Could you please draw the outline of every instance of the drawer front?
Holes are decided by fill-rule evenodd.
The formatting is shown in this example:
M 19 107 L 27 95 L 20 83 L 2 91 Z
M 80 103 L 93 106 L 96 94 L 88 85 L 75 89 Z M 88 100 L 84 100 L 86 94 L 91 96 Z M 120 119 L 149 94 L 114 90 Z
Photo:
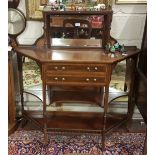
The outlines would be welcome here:
M 106 76 L 100 77 L 102 76 L 85 76 L 87 75 L 83 76 L 79 76 L 63 75 L 47 74 L 46 77 L 46 82 L 47 84 L 58 85 L 76 85 L 78 86 L 83 85 L 98 86 L 102 86 L 106 84 Z
M 69 72 L 100 72 L 104 73 L 102 72 L 107 72 L 107 66 L 103 64 L 77 64 L 61 63 L 52 63 L 50 64 L 46 64 L 46 72 L 50 72 L 54 71 L 61 72 L 66 72 L 64 73 Z

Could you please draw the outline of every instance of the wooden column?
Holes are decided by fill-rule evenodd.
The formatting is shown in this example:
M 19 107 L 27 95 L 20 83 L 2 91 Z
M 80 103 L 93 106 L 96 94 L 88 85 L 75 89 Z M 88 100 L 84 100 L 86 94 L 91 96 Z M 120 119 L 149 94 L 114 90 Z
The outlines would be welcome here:
M 12 52 L 10 51 L 9 50 L 8 63 L 8 124 L 9 122 L 8 127 L 8 134 L 11 134 L 16 128 L 16 115 L 15 100 L 15 94 L 14 90 L 15 92 L 14 85 L 13 70 Z

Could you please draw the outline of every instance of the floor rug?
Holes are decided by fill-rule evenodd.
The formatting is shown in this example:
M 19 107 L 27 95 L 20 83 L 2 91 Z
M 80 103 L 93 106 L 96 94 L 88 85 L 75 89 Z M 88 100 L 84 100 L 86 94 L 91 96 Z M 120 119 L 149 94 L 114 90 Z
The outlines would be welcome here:
M 105 148 L 103 152 L 101 150 L 101 135 L 99 134 L 85 133 L 74 133 L 52 132 L 48 134 L 49 142 L 49 143 L 45 145 L 44 142 L 44 137 L 42 132 L 37 130 L 17 130 L 17 131 L 9 136 L 8 141 L 8 154 L 11 155 L 64 155 L 62 154 L 69 155 L 142 155 L 144 147 L 145 133 L 118 133 L 118 132 L 107 135 L 106 134 L 105 144 Z

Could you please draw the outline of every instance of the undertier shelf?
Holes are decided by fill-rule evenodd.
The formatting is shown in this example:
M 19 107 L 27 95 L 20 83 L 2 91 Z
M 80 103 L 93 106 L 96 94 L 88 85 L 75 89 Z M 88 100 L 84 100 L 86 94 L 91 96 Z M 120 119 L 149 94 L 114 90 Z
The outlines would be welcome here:
M 104 121 L 103 120 L 103 113 L 98 113 L 86 112 L 88 113 L 80 112 L 66 112 L 63 111 L 59 112 L 47 112 L 46 115 L 46 119 L 47 127 L 50 132 L 50 130 L 71 131 L 83 131 L 87 132 L 92 131 L 101 132 L 101 129 L 102 131 Z M 128 118 L 126 114 L 118 114 L 111 113 L 107 114 L 106 126 L 106 130 L 107 132 L 116 127 L 117 127 L 123 123 L 128 120 Z M 43 130 L 44 124 L 44 122 L 43 113 L 38 111 L 32 111 L 26 112 L 25 110 L 24 114 L 24 118 L 28 118 L 29 119 L 40 128 Z

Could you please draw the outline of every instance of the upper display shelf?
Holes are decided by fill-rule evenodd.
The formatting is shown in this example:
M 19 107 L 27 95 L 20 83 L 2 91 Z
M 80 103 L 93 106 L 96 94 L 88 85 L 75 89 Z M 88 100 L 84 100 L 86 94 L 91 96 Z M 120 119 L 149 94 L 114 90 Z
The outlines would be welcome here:
M 87 11 L 97 11 L 109 8 L 111 7 L 111 0 L 41 0 L 41 5 L 43 5 L 49 7 L 51 8 L 49 9 L 56 10 L 64 10 L 62 11 L 69 10 L 73 10 L 76 11 L 74 10 L 82 11 L 80 10 Z
M 101 47 L 105 49 L 107 44 L 109 44 L 110 40 L 110 33 L 112 17 L 113 11 L 110 9 L 105 9 L 98 11 L 87 11 L 81 10 L 83 11 L 75 10 L 77 11 L 71 10 L 67 10 L 63 11 L 57 10 L 51 10 L 50 8 L 46 7 L 45 7 L 43 11 L 44 25 L 44 33 L 45 45 L 46 47 L 50 47 L 54 45 L 52 41 L 53 39 L 51 38 L 55 38 L 57 37 L 53 37 L 56 32 L 61 33 L 59 38 L 63 39 L 61 40 L 68 39 L 72 39 L 72 43 L 74 39 L 88 39 L 87 44 L 89 41 L 92 42 L 92 39 L 99 39 L 101 44 L 100 48 Z M 55 25 L 53 21 L 55 17 L 61 17 L 63 22 L 62 22 L 61 26 L 55 27 Z M 90 47 L 88 46 L 84 44 L 83 46 L 86 47 Z M 96 25 L 96 21 L 97 23 L 97 28 Z M 94 34 L 98 34 L 99 35 L 94 35 Z M 70 43 L 69 46 L 71 46 Z
M 43 19 L 42 12 L 44 8 L 48 10 L 50 10 L 55 11 L 53 10 L 62 11 L 95 11 L 110 10 L 112 5 L 112 0 L 27 0 L 25 1 L 26 9 L 26 14 L 27 20 L 41 20 Z
M 110 9 L 96 10 L 88 10 L 90 9 L 86 10 L 84 9 L 78 10 L 73 10 L 69 8 L 64 10 L 52 10 L 50 7 L 46 6 L 48 7 L 44 7 L 43 12 L 44 14 L 45 12 L 47 16 L 48 14 L 53 15 L 74 15 L 72 14 L 77 15 L 102 15 L 111 14 L 114 12 Z

